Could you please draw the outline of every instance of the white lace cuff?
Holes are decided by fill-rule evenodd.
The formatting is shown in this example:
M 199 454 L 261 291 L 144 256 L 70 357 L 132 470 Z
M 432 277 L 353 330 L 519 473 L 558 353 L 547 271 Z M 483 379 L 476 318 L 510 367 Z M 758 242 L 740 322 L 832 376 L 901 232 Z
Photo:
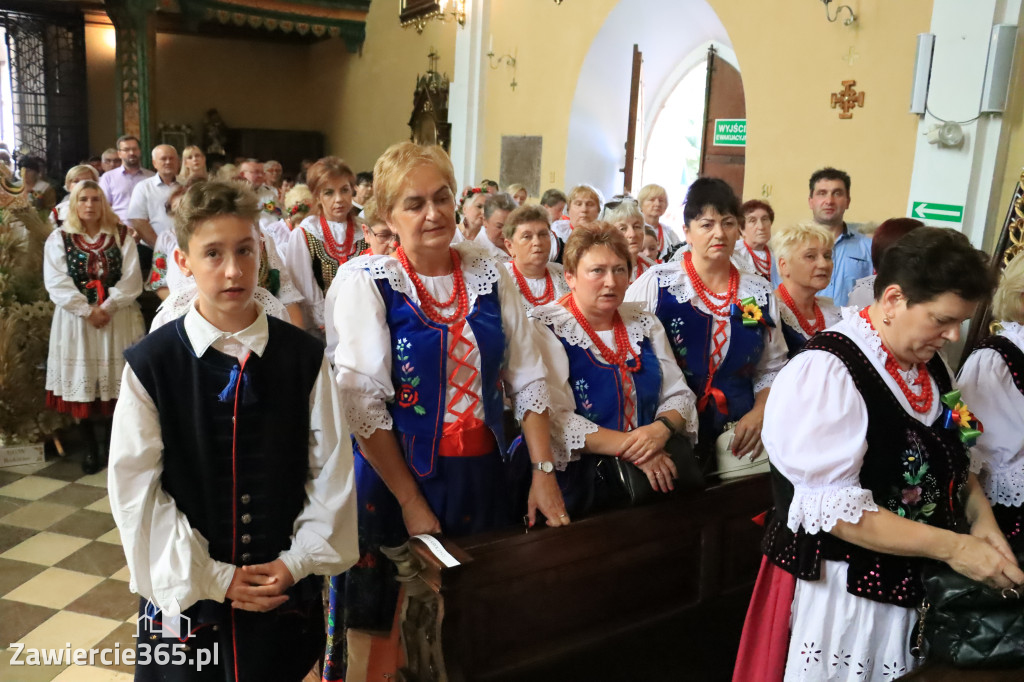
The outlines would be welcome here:
M 982 467 L 982 472 L 979 478 L 986 496 L 991 504 L 997 504 L 1008 507 L 1021 507 L 1024 503 L 1024 469 L 1019 466 L 1002 469 L 998 471 L 991 471 L 986 467 Z
M 542 414 L 549 409 L 551 402 L 549 390 L 546 383 L 542 378 L 528 384 L 516 394 L 513 399 L 514 414 L 517 421 L 521 422 L 527 411 Z
M 795 533 L 801 526 L 809 534 L 814 534 L 820 531 L 830 532 L 839 520 L 856 524 L 864 512 L 878 510 L 870 491 L 854 485 L 846 486 L 830 486 L 814 488 L 797 487 L 790 505 L 787 523 L 788 528 Z
M 658 414 L 674 410 L 678 412 L 685 420 L 684 430 L 690 438 L 692 442 L 696 442 L 698 430 L 698 417 L 695 405 L 695 398 L 692 393 L 688 393 L 669 397 L 658 406 Z
M 392 418 L 386 407 L 384 402 L 364 395 L 358 395 L 348 394 L 343 400 L 346 420 L 352 433 L 363 438 L 370 437 L 377 429 L 390 430 L 394 427 Z
M 599 427 L 593 422 L 576 413 L 568 413 L 563 420 L 553 420 L 551 447 L 556 468 L 563 471 L 569 462 L 579 459 L 580 453 L 585 446 L 585 439 L 587 434 L 597 432 Z
M 766 388 L 770 388 L 779 372 L 777 370 L 772 372 L 768 372 L 758 377 L 755 382 L 754 387 L 754 392 L 755 394 Z

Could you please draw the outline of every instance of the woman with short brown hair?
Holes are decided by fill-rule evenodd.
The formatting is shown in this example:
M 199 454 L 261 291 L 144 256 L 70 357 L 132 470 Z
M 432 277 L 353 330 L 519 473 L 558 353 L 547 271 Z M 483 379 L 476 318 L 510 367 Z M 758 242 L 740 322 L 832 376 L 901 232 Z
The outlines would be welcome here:
M 324 297 L 340 266 L 356 255 L 359 233 L 352 210 L 356 174 L 338 157 L 324 157 L 312 165 L 307 172 L 308 186 L 314 200 L 311 213 L 290 235 L 285 255 L 286 263 L 294 283 L 305 299 L 303 314 L 307 330 L 320 338 L 324 338 Z

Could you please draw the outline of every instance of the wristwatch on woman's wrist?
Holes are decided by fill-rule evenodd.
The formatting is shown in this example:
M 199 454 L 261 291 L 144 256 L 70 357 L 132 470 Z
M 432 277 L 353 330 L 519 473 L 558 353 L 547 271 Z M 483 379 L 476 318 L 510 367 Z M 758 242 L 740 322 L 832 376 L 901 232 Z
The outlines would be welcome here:
M 676 428 L 669 419 L 663 416 L 659 416 L 655 418 L 655 421 L 660 422 L 666 426 L 669 430 L 670 436 L 678 434 Z
M 550 474 L 554 471 L 554 464 L 550 461 L 545 461 L 541 462 L 533 463 L 532 467 L 534 470 L 539 471 Z

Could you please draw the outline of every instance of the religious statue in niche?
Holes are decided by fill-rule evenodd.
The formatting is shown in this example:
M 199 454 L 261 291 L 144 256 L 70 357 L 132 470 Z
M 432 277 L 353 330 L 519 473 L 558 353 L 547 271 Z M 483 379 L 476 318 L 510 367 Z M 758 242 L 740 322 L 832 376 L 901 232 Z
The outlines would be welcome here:
M 838 115 L 840 119 L 852 119 L 853 115 L 852 109 L 858 106 L 864 107 L 865 92 L 854 89 L 857 80 L 845 80 L 841 82 L 845 89 L 835 93 L 831 93 L 831 108 L 836 109 L 837 107 L 842 110 Z
M 408 124 L 411 130 L 410 138 L 414 143 L 428 145 L 437 144 L 450 151 L 451 125 L 448 121 L 449 80 L 447 75 L 440 74 L 437 70 L 438 55 L 433 48 L 428 56 L 429 66 L 427 73 L 418 77 L 414 95 L 414 104 L 412 113 Z
M 206 114 L 203 125 L 204 133 L 205 153 L 208 155 L 222 155 L 226 154 L 225 145 L 227 141 L 227 130 L 226 125 L 216 109 L 209 109 Z

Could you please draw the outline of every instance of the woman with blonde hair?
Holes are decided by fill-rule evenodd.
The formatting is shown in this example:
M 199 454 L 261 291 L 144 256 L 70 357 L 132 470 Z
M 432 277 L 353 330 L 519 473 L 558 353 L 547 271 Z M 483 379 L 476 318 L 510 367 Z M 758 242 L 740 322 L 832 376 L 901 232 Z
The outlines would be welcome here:
M 401 241 L 394 255 L 363 256 L 343 265 L 332 287 L 331 298 L 337 301 L 328 318 L 338 341 L 333 356 L 343 409 L 356 441 L 355 461 L 361 561 L 347 573 L 332 579 L 332 615 L 324 680 L 360 678 L 368 664 L 365 652 L 382 673 L 397 673 L 387 634 L 395 621 L 398 592 L 394 565 L 382 554 L 381 547 L 397 546 L 416 534 L 441 532 L 453 537 L 500 528 L 510 522 L 502 454 L 505 450 L 504 395 L 511 397 L 535 466 L 528 502 L 530 524 L 542 513 L 552 527 L 570 522 L 554 477 L 549 428 L 547 368 L 535 349 L 536 329 L 527 319 L 510 274 L 472 242 L 450 245 L 455 232 L 456 182 L 451 162 L 442 148 L 403 142 L 389 147 L 375 163 L 373 192 L 380 216 Z
M 656 184 L 648 184 L 641 188 L 637 198 L 637 202 L 644 217 L 645 223 L 654 229 L 658 238 L 659 258 L 665 259 L 681 242 L 671 229 L 661 223 L 660 220 L 667 210 L 668 206 L 667 192 L 664 187 Z
M 514 200 L 517 206 L 523 206 L 529 197 L 529 193 L 525 186 L 519 183 L 513 183 L 507 187 L 506 191 Z
M 656 263 L 643 255 L 644 241 L 646 236 L 644 218 L 635 202 L 631 199 L 624 199 L 614 207 L 605 211 L 603 219 L 625 235 L 631 258 L 632 271 L 629 282 L 634 281 Z
M 178 177 L 178 184 L 184 185 L 190 178 L 206 178 L 208 174 L 206 162 L 206 157 L 201 148 L 196 145 L 189 145 L 182 151 L 182 160 L 181 171 Z
M 817 293 L 829 285 L 833 268 L 832 252 L 834 245 L 834 235 L 819 224 L 807 222 L 785 227 L 775 231 L 770 240 L 770 250 L 775 255 L 782 281 L 775 292 L 781 317 L 782 330 L 788 349 L 788 357 L 792 358 L 813 335 L 838 322 L 841 318 L 840 309 L 834 305 L 830 299 L 817 297 Z
M 287 254 L 291 233 L 305 220 L 312 210 L 314 203 L 313 196 L 307 185 L 301 184 L 288 189 L 284 196 L 284 214 L 282 218 L 262 228 L 264 232 L 272 237 L 282 261 L 287 262 Z
M 88 180 L 99 181 L 99 174 L 94 167 L 88 164 L 81 164 L 73 167 L 66 173 L 65 180 L 65 190 L 70 193 L 78 182 Z M 70 204 L 70 194 L 52 209 L 50 216 L 50 222 L 53 228 L 59 228 L 67 218 L 68 211 Z
M 972 451 L 972 471 L 977 473 L 1000 527 L 1017 550 L 1024 541 L 1024 427 L 1024 306 L 1024 252 L 1017 254 L 1004 271 L 993 299 L 992 316 L 1002 327 L 997 334 L 986 339 L 971 353 L 960 372 L 958 383 L 966 401 L 985 428 Z
M 551 225 L 551 232 L 557 238 L 552 241 L 551 261 L 561 262 L 561 255 L 566 241 L 575 227 L 589 224 L 598 219 L 604 202 L 601 193 L 594 187 L 588 184 L 581 184 L 576 186 L 570 191 L 566 205 L 567 219 L 554 221 Z
M 136 244 L 111 208 L 96 180 L 85 180 L 76 184 L 70 195 L 68 216 L 63 226 L 50 235 L 44 246 L 44 284 L 56 307 L 52 321 L 46 376 L 47 406 L 77 418 L 91 431 L 82 470 L 94 474 L 106 460 L 109 447 L 110 424 L 124 366 L 123 351 L 141 338 L 144 332 L 143 320 L 136 299 L 142 290 L 142 278 Z

